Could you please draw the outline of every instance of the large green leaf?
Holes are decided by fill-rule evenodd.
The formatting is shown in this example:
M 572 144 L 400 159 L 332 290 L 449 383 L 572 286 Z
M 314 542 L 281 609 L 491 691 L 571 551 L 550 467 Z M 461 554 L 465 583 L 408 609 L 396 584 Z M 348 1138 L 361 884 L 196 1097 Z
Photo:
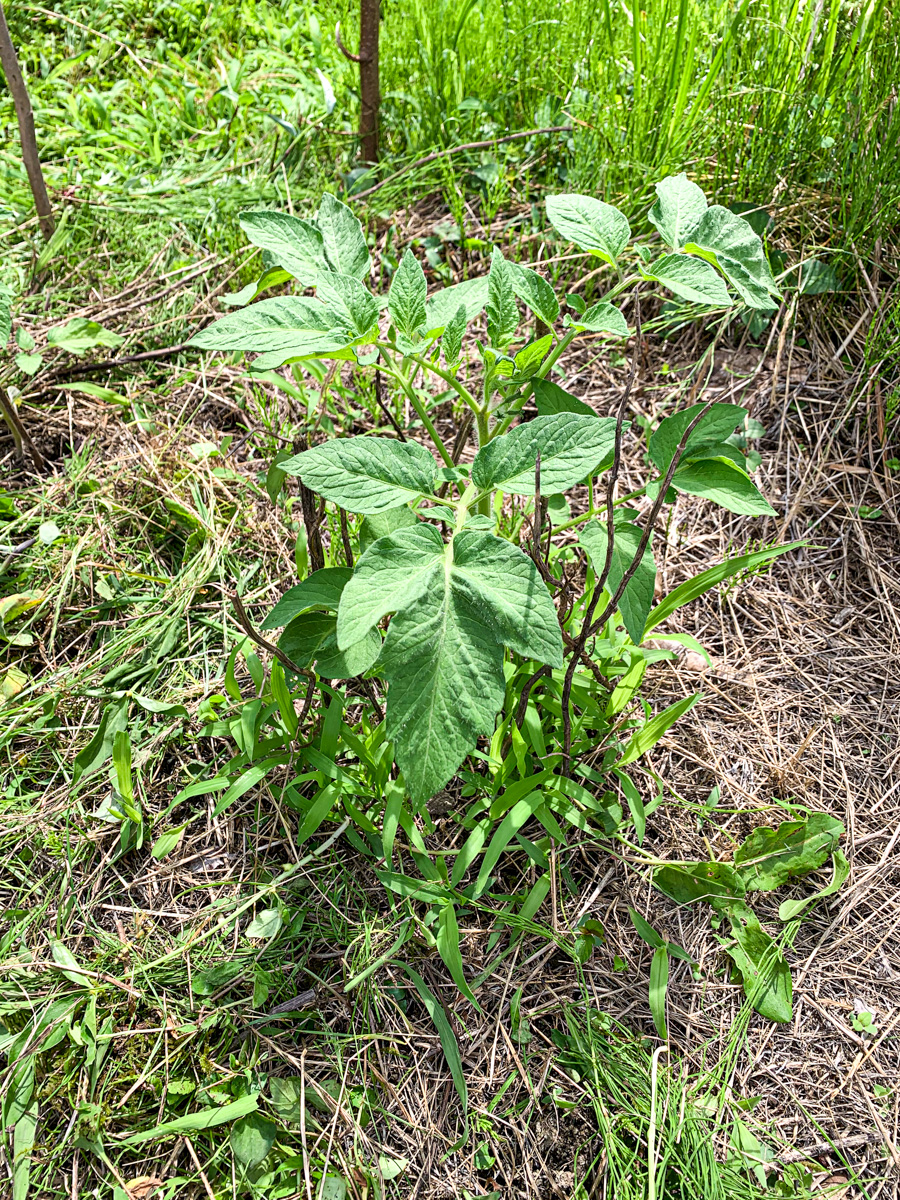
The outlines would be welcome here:
M 422 266 L 411 250 L 407 249 L 392 279 L 388 297 L 388 311 L 391 319 L 399 332 L 411 337 L 421 329 L 426 319 L 427 283 Z
M 709 264 L 685 254 L 673 253 L 664 256 L 646 267 L 639 266 L 642 276 L 646 279 L 660 283 L 675 295 L 690 302 L 709 305 L 730 306 L 732 302 L 724 282 Z
M 317 297 L 325 303 L 335 323 L 346 330 L 354 337 L 360 337 L 370 333 L 378 318 L 378 302 L 360 280 L 350 275 L 322 272 L 318 278 Z
M 656 576 L 656 568 L 651 546 L 652 537 L 643 554 L 637 570 L 627 585 L 619 602 L 619 608 L 628 634 L 636 645 L 641 643 L 646 619 L 653 605 Z M 637 553 L 642 533 L 639 527 L 627 522 L 615 524 L 613 549 L 606 585 L 610 595 L 614 595 Z M 608 545 L 608 533 L 606 524 L 594 519 L 585 525 L 578 540 L 588 554 L 598 577 L 605 565 Z
M 806 874 L 821 867 L 836 848 L 839 839 L 845 831 L 841 822 L 825 813 L 814 813 L 808 819 L 784 822 L 775 829 L 758 826 L 734 853 L 734 862 L 749 891 L 772 890 L 794 876 Z
M 509 267 L 499 248 L 495 247 L 492 252 L 491 263 L 488 278 L 488 295 L 486 305 L 487 329 L 490 345 L 503 350 L 513 338 L 519 323 L 519 314 Z
M 343 590 L 338 615 L 338 646 L 348 646 L 358 641 L 387 615 L 410 605 L 432 586 L 434 577 L 445 570 L 446 548 L 437 529 L 431 524 L 418 523 L 411 527 L 398 529 L 374 541 L 359 560 L 352 578 Z
M 520 495 L 534 495 L 536 459 L 541 454 L 541 490 L 543 494 L 554 494 L 566 491 L 597 470 L 614 448 L 616 421 L 612 418 L 600 418 L 569 413 L 536 418 L 518 426 L 480 449 L 473 461 L 471 479 L 480 488 L 499 488 L 508 493 Z
M 542 276 L 532 269 L 511 261 L 507 263 L 513 288 L 517 297 L 545 324 L 552 327 L 559 315 L 559 303 L 552 287 Z
M 747 473 L 729 458 L 713 457 L 708 459 L 698 459 L 678 468 L 672 480 L 672 485 L 678 490 L 712 500 L 729 511 L 745 515 L 757 515 L 774 516 L 775 511 L 758 490 Z
M 479 737 L 490 735 L 504 695 L 503 649 L 479 613 L 453 585 L 447 572 L 438 572 L 430 590 L 392 618 L 379 665 L 388 683 L 386 730 L 411 797 L 418 804 L 428 799 L 452 777 Z
M 446 327 L 455 316 L 460 306 L 464 308 L 467 322 L 471 321 L 484 309 L 488 296 L 488 279 L 486 275 L 473 280 L 468 280 L 439 291 L 426 302 L 426 328 L 428 332 L 438 332 Z
M 314 287 L 320 272 L 330 270 L 326 259 L 322 233 L 314 223 L 277 211 L 263 210 L 243 213 L 240 218 L 240 224 L 252 244 L 269 251 L 278 264 L 296 278 L 305 287 Z
M 566 391 L 554 382 L 543 379 L 536 379 L 532 385 L 535 403 L 539 416 L 551 416 L 561 413 L 573 413 L 596 418 L 596 413 L 588 404 Z
M 203 349 L 253 352 L 267 355 L 265 364 L 268 369 L 292 358 L 324 355 L 347 347 L 352 339 L 325 306 L 317 300 L 302 297 L 287 296 L 267 299 L 225 316 L 194 335 L 189 344 Z
M 284 594 L 261 626 L 262 631 L 280 628 L 286 625 L 302 613 L 318 609 L 337 611 L 342 591 L 352 575 L 352 569 L 345 567 L 332 567 L 316 571 Z
M 360 222 L 350 209 L 330 193 L 325 193 L 322 198 L 316 220 L 322 235 L 325 253 L 333 271 L 360 279 L 367 275 L 371 262 L 367 243 Z
M 707 210 L 707 200 L 702 190 L 694 183 L 688 179 L 685 173 L 663 179 L 655 185 L 658 198 L 649 213 L 649 219 L 655 225 L 666 244 L 675 250 L 681 250 L 688 235 L 700 222 Z
M 618 209 L 595 198 L 576 194 L 563 194 L 549 197 L 546 202 L 547 213 L 551 223 L 560 235 L 583 250 L 594 254 L 614 266 L 631 236 L 630 226 L 625 216 Z
M 690 232 L 684 247 L 687 251 L 698 254 L 717 266 L 748 306 L 755 308 L 771 308 L 773 297 L 777 299 L 780 294 L 766 259 L 761 240 L 744 218 L 719 205 L 707 209 L 697 226 Z
M 423 524 L 379 539 L 364 555 L 343 594 L 339 614 L 339 646 L 361 637 L 389 612 L 394 612 L 379 664 L 388 684 L 387 731 L 411 795 L 418 801 L 426 799 L 448 781 L 478 738 L 490 734 L 504 694 L 503 644 L 529 657 L 558 666 L 562 664 L 562 643 L 554 606 L 532 562 L 514 545 L 484 532 L 463 530 L 445 547 L 434 527 Z
M 306 612 L 295 618 L 286 626 L 278 641 L 278 646 L 298 667 L 305 668 L 315 661 L 317 673 L 324 678 L 353 678 L 368 671 L 378 658 L 382 644 L 380 635 L 376 629 L 370 629 L 357 641 L 339 651 L 337 643 L 337 617 L 331 612 Z
M 704 446 L 724 442 L 747 417 L 746 410 L 734 404 L 717 403 L 704 415 L 690 435 L 684 449 L 683 460 L 690 459 L 692 452 Z M 705 405 L 695 404 L 663 420 L 649 439 L 649 453 L 651 461 L 662 473 L 667 470 L 686 429 Z
M 362 521 L 358 532 L 360 553 L 364 553 L 375 541 L 400 529 L 413 526 L 417 523 L 417 517 L 409 506 L 404 505 L 367 516 Z M 353 573 L 348 570 L 348 577 Z
M 678 609 L 710 591 L 721 582 L 745 571 L 753 570 L 771 561 L 782 554 L 806 545 L 802 540 L 772 547 L 728 559 L 682 583 L 664 598 L 649 614 L 644 631 L 645 636 Z
M 346 439 L 336 439 L 302 452 L 279 465 L 286 474 L 300 476 L 308 487 L 352 512 L 365 514 L 381 512 L 407 503 L 423 494 L 432 494 L 438 481 L 437 465 L 428 450 L 416 442 L 401 443 L 385 438 L 359 436 Z
M 497 638 L 516 653 L 558 667 L 563 665 L 563 644 L 556 612 L 548 591 L 531 559 L 511 543 L 490 533 L 465 529 L 453 539 L 452 584 L 482 615 L 483 620 L 492 627 Z

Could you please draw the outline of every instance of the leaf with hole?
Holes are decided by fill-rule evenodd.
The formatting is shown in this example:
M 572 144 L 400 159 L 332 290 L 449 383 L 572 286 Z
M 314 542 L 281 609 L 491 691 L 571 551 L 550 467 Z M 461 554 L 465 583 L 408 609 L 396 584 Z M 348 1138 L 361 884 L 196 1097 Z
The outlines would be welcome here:
M 784 822 L 775 829 L 758 826 L 733 854 L 735 867 L 744 881 L 748 891 L 771 891 L 793 877 L 806 874 L 821 867 L 836 849 L 839 839 L 844 833 L 844 828 L 840 821 L 824 813 L 814 813 L 807 819 Z
M 850 870 L 850 865 L 846 857 L 840 849 L 835 849 L 832 855 L 833 872 L 831 881 L 817 892 L 809 896 L 794 900 L 789 899 L 782 902 L 778 911 L 779 919 L 786 922 L 797 918 L 808 908 L 816 904 L 820 900 L 837 893 L 849 876 Z

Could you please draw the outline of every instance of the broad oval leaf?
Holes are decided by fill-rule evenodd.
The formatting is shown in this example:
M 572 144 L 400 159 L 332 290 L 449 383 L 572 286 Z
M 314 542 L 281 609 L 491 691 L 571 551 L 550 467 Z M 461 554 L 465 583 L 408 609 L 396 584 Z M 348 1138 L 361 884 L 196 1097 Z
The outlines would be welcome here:
M 298 667 L 305 668 L 315 661 L 316 673 L 324 678 L 335 679 L 354 678 L 365 673 L 373 666 L 381 650 L 381 638 L 376 628 L 369 629 L 360 639 L 339 650 L 337 642 L 337 618 L 333 613 L 307 612 L 297 617 L 288 624 L 279 639 L 278 646 Z
M 758 490 L 746 472 L 730 459 L 721 457 L 693 461 L 678 469 L 672 479 L 672 486 L 678 490 L 709 499 L 731 512 L 746 515 L 775 516 L 775 511 Z
M 338 616 L 338 646 L 345 647 L 359 640 L 385 616 L 411 604 L 429 587 L 433 575 L 444 570 L 447 550 L 436 527 L 425 523 L 418 523 L 412 527 L 398 530 L 376 540 L 361 557 L 351 579 L 343 591 Z
M 685 254 L 674 253 L 664 256 L 648 266 L 638 268 L 644 278 L 661 284 L 678 297 L 694 303 L 718 306 L 730 306 L 732 301 L 724 282 L 709 264 Z
M 615 419 L 563 413 L 535 419 L 520 425 L 480 449 L 473 462 L 471 476 L 473 482 L 481 489 L 499 488 L 508 493 L 533 496 L 535 488 L 535 468 L 538 452 L 541 456 L 541 492 L 547 494 L 564 492 L 600 468 L 615 446 Z
M 726 947 L 743 979 L 744 992 L 754 1009 L 767 1019 L 781 1023 L 790 1022 L 792 1015 L 792 983 L 789 965 L 774 941 L 762 927 L 753 913 L 740 901 L 726 902 L 726 908 L 735 942 Z
M 636 646 L 641 643 L 647 617 L 653 606 L 656 578 L 656 569 L 651 540 L 645 549 L 637 570 L 627 585 L 619 602 L 619 607 L 627 632 Z M 640 527 L 627 522 L 615 524 L 613 548 L 606 585 L 610 595 L 614 595 L 637 553 L 642 535 Z M 589 555 L 595 571 L 599 576 L 605 565 L 608 547 L 608 533 L 606 524 L 593 519 L 581 531 L 579 542 Z
M 614 266 L 632 234 L 627 218 L 618 209 L 595 198 L 576 194 L 563 194 L 548 197 L 546 203 L 547 212 L 551 223 L 560 235 L 583 250 L 594 254 Z
M 278 211 L 264 210 L 242 213 L 238 221 L 251 243 L 270 252 L 278 265 L 295 277 L 305 287 L 315 287 L 319 273 L 330 269 L 326 258 L 322 233 L 314 223 Z
M 516 653 L 558 667 L 563 665 L 563 644 L 556 611 L 548 591 L 531 559 L 513 544 L 490 533 L 463 529 L 453 540 L 452 583 L 482 614 L 484 621 L 493 628 L 498 639 Z
M 404 254 L 391 282 L 388 297 L 388 310 L 390 317 L 398 331 L 410 337 L 417 333 L 425 323 L 426 313 L 427 284 L 423 268 L 409 247 Z
M 230 1141 L 235 1158 L 245 1166 L 252 1167 L 264 1160 L 274 1144 L 277 1134 L 277 1127 L 273 1122 L 258 1112 L 254 1112 L 236 1121 L 230 1130 Z
M 346 439 L 336 439 L 305 451 L 283 462 L 280 467 L 286 474 L 300 476 L 306 485 L 326 498 L 355 513 L 378 513 L 407 503 L 423 494 L 431 495 L 438 481 L 437 465 L 427 449 L 415 442 L 399 443 L 386 438 L 360 436 Z
M 604 333 L 610 333 L 626 339 L 629 335 L 628 325 L 620 310 L 610 303 L 600 301 L 593 305 L 571 322 L 574 326 L 587 332 Z
M 376 325 L 378 317 L 378 302 L 360 280 L 351 275 L 322 272 L 318 278 L 317 297 L 325 303 L 330 318 L 334 324 L 347 330 L 355 337 L 362 337 L 369 334 Z
M 753 308 L 764 309 L 772 307 L 772 300 L 780 298 L 780 293 L 770 270 L 760 238 L 744 218 L 719 205 L 709 207 L 697 226 L 692 230 L 684 248 L 715 264 L 747 305 Z
M 486 275 L 475 279 L 466 281 L 438 291 L 426 302 L 426 330 L 430 333 L 438 333 L 445 328 L 456 315 L 460 305 L 465 309 L 466 322 L 472 321 L 484 309 L 488 296 L 488 279 Z
M 707 200 L 702 190 L 683 173 L 663 179 L 655 185 L 658 198 L 648 214 L 650 220 L 657 228 L 665 243 L 675 250 L 681 250 L 687 237 L 702 219 L 708 208 Z
M 362 521 L 358 532 L 360 553 L 364 553 L 377 540 L 398 530 L 416 525 L 417 517 L 409 506 L 405 505 L 367 516 Z M 348 579 L 352 574 L 352 570 L 345 568 L 339 568 L 347 571 Z
M 285 296 L 267 299 L 225 316 L 194 335 L 189 344 L 202 349 L 266 353 L 269 366 L 278 365 L 289 358 L 328 354 L 348 346 L 351 339 L 324 305 L 317 300 L 303 297 Z
M 325 253 L 332 270 L 337 273 L 361 279 L 367 275 L 371 262 L 366 239 L 359 221 L 350 208 L 330 193 L 324 193 L 317 214 L 316 222 L 322 235 Z
M 343 589 L 353 573 L 351 568 L 343 567 L 319 569 L 287 591 L 260 627 L 264 631 L 283 627 L 302 613 L 317 609 L 337 611 Z
M 566 412 L 593 417 L 597 415 L 590 406 L 555 383 L 544 379 L 538 379 L 533 382 L 533 392 L 536 406 L 539 416 L 550 416 Z
M 683 455 L 685 459 L 691 458 L 691 452 L 706 445 L 724 442 L 747 418 L 746 410 L 734 404 L 717 403 L 704 415 L 690 435 L 686 443 Z M 687 428 L 705 405 L 695 404 L 669 417 L 664 419 L 650 437 L 648 447 L 650 459 L 661 472 L 667 471 L 676 450 Z
M 340 609 L 341 638 L 356 636 L 390 610 L 394 612 L 379 664 L 387 683 L 387 733 L 411 795 L 417 802 L 428 798 L 447 782 L 480 736 L 490 734 L 504 694 L 503 645 L 540 660 L 562 665 L 562 643 L 554 606 L 532 562 L 512 544 L 480 531 L 462 530 L 446 548 L 434 528 L 424 525 L 380 539 L 361 559 L 354 578 L 344 591 Z
M 698 862 L 694 863 L 673 864 L 658 868 L 653 874 L 653 885 L 677 903 L 683 905 L 720 898 L 740 898 L 746 893 L 746 887 L 740 875 L 730 864 L 715 862 Z

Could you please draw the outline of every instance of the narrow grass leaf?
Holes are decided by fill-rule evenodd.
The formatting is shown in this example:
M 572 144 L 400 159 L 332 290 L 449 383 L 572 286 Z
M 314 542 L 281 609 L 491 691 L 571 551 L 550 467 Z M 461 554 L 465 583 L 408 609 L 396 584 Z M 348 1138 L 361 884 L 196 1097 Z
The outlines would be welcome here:
M 455 907 L 452 903 L 446 903 L 440 912 L 436 937 L 436 943 L 438 951 L 460 993 L 473 1004 L 477 1011 L 481 1011 L 480 1006 L 465 977 L 460 949 L 460 939 Z
M 631 738 L 622 756 L 615 765 L 620 768 L 634 762 L 650 750 L 673 724 L 690 710 L 701 697 L 699 692 L 674 703 L 652 719 Z
M 657 1032 L 662 1039 L 667 1039 L 666 1008 L 667 991 L 669 975 L 669 956 L 667 946 L 662 944 L 655 949 L 651 962 L 649 988 L 649 1002 L 651 1013 Z
M 412 981 L 429 1015 L 437 1030 L 441 1044 L 464 1114 L 467 1112 L 468 1102 L 467 1087 L 457 1040 L 444 1009 L 420 975 L 409 964 L 403 964 L 404 969 Z

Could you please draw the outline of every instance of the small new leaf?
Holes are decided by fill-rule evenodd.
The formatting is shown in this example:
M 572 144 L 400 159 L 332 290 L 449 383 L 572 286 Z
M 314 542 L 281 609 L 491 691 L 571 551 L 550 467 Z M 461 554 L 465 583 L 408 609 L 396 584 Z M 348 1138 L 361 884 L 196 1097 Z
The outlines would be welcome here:
M 488 280 L 488 293 L 486 307 L 488 337 L 492 347 L 503 350 L 514 337 L 519 321 L 519 314 L 509 266 L 498 247 L 493 249 Z
M 445 328 L 441 342 L 445 361 L 448 367 L 455 367 L 460 362 L 462 342 L 467 322 L 466 307 L 461 303 Z
M 329 193 L 325 193 L 322 198 L 316 220 L 322 235 L 325 253 L 332 271 L 362 279 L 367 275 L 371 262 L 366 239 L 359 221 L 348 206 Z
M 426 320 L 427 283 L 422 266 L 411 250 L 407 249 L 393 277 L 389 291 L 388 302 L 388 310 L 390 318 L 399 331 L 411 338 L 419 332 Z

